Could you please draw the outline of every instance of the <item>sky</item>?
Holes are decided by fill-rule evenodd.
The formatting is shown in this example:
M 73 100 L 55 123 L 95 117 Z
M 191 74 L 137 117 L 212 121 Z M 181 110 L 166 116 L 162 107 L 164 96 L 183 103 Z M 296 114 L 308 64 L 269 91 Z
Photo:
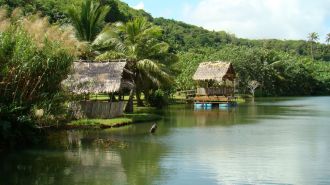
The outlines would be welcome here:
M 143 9 L 154 17 L 162 17 L 181 21 L 211 30 L 219 31 L 223 30 L 242 38 L 259 39 L 267 39 L 271 38 L 282 39 L 306 39 L 308 34 L 312 32 L 317 32 L 320 38 L 319 42 L 324 42 L 327 33 L 330 33 L 330 0 L 121 0 L 136 9 Z

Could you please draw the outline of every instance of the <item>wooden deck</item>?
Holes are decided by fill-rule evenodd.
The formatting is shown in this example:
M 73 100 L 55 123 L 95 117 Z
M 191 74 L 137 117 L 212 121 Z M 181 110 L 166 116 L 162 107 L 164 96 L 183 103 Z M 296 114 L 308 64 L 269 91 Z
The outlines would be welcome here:
M 201 103 L 202 104 L 214 104 L 229 103 L 236 102 L 236 98 L 234 97 L 218 96 L 197 96 L 194 98 L 194 102 L 197 104 Z
M 226 96 L 233 95 L 234 93 L 234 88 L 230 87 L 220 87 L 218 88 L 197 88 L 196 93 L 197 96 Z

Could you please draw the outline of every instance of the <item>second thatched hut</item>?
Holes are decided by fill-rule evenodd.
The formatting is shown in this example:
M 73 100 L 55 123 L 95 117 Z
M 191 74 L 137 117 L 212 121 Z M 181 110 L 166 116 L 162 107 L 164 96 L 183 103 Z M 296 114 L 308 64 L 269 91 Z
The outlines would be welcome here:
M 217 61 L 215 62 L 204 62 L 199 65 L 194 75 L 193 76 L 193 80 L 195 80 L 197 84 L 197 87 L 195 101 L 208 102 L 222 102 L 222 101 L 226 102 L 230 101 L 234 97 L 235 87 L 235 82 L 236 74 L 232 64 L 229 62 Z

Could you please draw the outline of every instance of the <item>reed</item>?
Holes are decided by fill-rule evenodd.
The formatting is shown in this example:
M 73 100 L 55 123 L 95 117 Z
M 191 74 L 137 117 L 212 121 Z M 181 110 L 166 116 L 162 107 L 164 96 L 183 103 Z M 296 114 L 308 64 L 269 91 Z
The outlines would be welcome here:
M 22 116 L 26 116 L 35 123 L 39 123 L 34 118 L 34 111 L 42 109 L 45 113 L 43 119 L 46 115 L 54 121 L 54 115 L 63 101 L 60 97 L 62 93 L 61 83 L 67 76 L 70 71 L 73 62 L 82 50 L 84 43 L 79 42 L 75 37 L 74 31 L 69 27 L 64 27 L 49 24 L 48 19 L 39 15 L 22 16 L 19 9 L 14 10 L 10 16 L 5 9 L 0 9 L 0 118 L 4 119 L 17 121 Z

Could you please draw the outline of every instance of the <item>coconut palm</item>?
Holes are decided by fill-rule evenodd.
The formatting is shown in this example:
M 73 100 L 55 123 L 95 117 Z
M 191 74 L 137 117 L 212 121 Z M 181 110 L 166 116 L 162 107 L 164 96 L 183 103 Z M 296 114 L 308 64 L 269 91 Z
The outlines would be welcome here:
M 310 33 L 309 32 L 308 39 L 308 40 L 311 44 L 311 55 L 314 60 L 313 50 L 313 46 L 315 42 L 319 39 L 319 37 L 318 33 L 314 32 Z
M 100 60 L 126 58 L 128 62 L 128 67 L 132 73 L 132 80 L 134 84 L 134 87 L 130 94 L 129 105 L 132 103 L 134 92 L 135 90 L 137 99 L 139 105 L 143 104 L 140 97 L 142 91 L 148 99 L 149 91 L 157 89 L 162 86 L 167 85 L 173 80 L 165 69 L 165 65 L 176 60 L 176 56 L 170 53 L 169 52 L 169 45 L 164 42 L 160 42 L 159 40 L 162 35 L 162 30 L 157 26 L 153 25 L 143 18 L 139 18 L 128 22 L 125 24 L 121 24 L 117 23 L 112 25 L 108 25 L 97 37 L 93 44 L 93 46 L 103 53 L 95 59 Z M 131 106 L 127 106 L 129 110 L 126 111 L 132 111 Z
M 328 45 L 330 42 L 330 34 L 329 32 L 326 36 L 326 40 L 325 40 Z
M 105 18 L 108 13 L 110 9 L 110 7 L 108 6 L 102 5 L 96 0 L 87 0 L 82 3 L 80 7 L 76 7 L 74 6 L 70 8 L 69 9 L 68 13 L 77 32 L 77 36 L 82 40 L 85 41 L 92 42 L 100 32 L 104 23 Z

